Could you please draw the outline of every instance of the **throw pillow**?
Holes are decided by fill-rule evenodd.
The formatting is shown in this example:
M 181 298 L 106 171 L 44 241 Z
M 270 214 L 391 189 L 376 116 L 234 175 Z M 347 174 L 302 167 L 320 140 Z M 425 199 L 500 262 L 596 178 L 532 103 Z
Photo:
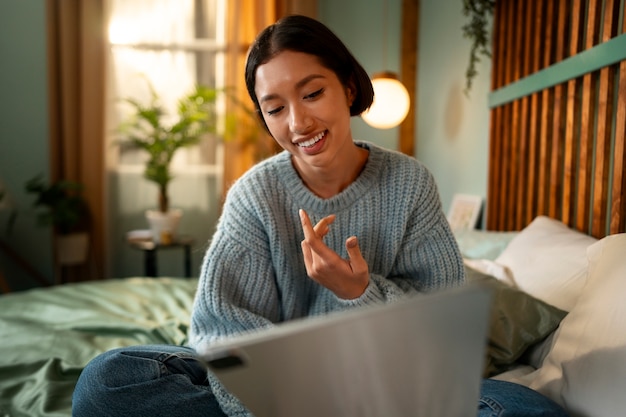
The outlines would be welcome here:
M 586 251 L 589 246 L 598 240 L 570 228 L 561 222 L 544 216 L 540 216 L 535 219 L 513 239 L 504 251 L 496 258 L 495 262 L 509 268 L 512 273 L 515 285 L 525 292 L 562 310 L 569 311 L 573 308 L 585 282 L 587 264 Z
M 490 314 L 489 335 L 483 377 L 489 377 L 505 371 L 519 359 L 526 351 L 530 347 L 544 339 L 555 330 L 566 313 L 519 290 L 503 283 L 491 276 L 466 266 L 466 279 L 469 284 L 476 283 L 488 286 L 492 291 L 492 306 Z
M 554 345 L 546 357 L 542 367 L 532 374 L 532 379 L 528 385 L 562 404 L 575 416 L 596 417 L 622 417 L 626 408 L 626 316 L 626 234 L 619 234 L 604 238 L 590 247 L 588 251 L 589 266 L 587 281 L 582 293 L 576 305 L 563 321 L 555 334 Z

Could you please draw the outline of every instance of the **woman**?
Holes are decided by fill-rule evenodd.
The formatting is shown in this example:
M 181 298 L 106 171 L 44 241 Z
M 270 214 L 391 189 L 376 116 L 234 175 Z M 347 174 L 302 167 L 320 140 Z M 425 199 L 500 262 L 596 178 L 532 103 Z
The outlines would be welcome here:
M 193 355 L 209 348 L 214 342 L 238 334 L 259 330 L 289 320 L 381 302 L 391 302 L 410 293 L 436 291 L 464 284 L 462 258 L 441 208 L 434 180 L 426 168 L 413 158 L 352 139 L 350 117 L 359 115 L 372 104 L 373 92 L 369 76 L 338 38 L 320 22 L 301 16 L 289 16 L 262 31 L 249 51 L 245 74 L 248 91 L 264 126 L 285 151 L 251 168 L 229 191 L 217 229 L 204 260 L 192 314 L 190 348 L 159 346 L 124 348 L 109 352 L 93 360 L 82 374 L 75 393 L 74 415 L 162 415 L 247 416 L 247 409 L 211 375 Z

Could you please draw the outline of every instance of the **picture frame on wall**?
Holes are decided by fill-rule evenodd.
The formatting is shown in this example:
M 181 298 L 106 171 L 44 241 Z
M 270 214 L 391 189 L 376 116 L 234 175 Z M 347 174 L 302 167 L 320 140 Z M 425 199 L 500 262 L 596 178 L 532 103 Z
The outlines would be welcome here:
M 476 228 L 482 207 L 482 196 L 463 194 L 454 194 L 450 208 L 447 215 L 448 222 L 453 230 L 472 229 Z

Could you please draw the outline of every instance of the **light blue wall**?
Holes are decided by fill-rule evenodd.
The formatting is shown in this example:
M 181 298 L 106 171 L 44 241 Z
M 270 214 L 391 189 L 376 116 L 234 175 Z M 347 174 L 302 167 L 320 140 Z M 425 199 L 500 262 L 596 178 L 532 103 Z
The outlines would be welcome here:
M 490 61 L 484 59 L 478 68 L 479 73 L 468 98 L 463 92 L 470 47 L 469 41 L 463 38 L 461 29 L 466 20 L 462 13 L 462 0 L 420 0 L 420 15 L 418 45 L 418 64 L 416 157 L 427 165 L 433 173 L 438 184 L 444 208 L 447 212 L 454 193 L 466 193 L 486 196 L 487 176 L 489 111 L 487 105 L 487 96 L 489 87 Z M 318 17 L 336 32 L 344 41 L 370 74 L 381 69 L 383 55 L 382 51 L 383 25 L 381 20 L 383 0 L 369 0 L 366 8 L 363 0 L 318 0 Z M 399 65 L 399 45 L 401 0 L 387 0 L 390 21 L 388 37 L 390 44 L 387 52 L 389 69 L 398 71 Z M 356 118 L 353 123 L 354 138 L 371 140 L 391 148 L 397 149 L 397 129 L 382 131 L 371 128 Z
M 45 0 L 3 1 L 0 6 L 0 185 L 8 192 L 11 206 L 20 211 L 13 232 L 8 234 L 5 227 L 9 215 L 6 207 L 0 210 L 0 239 L 9 243 L 15 252 L 52 282 L 53 268 L 50 231 L 35 226 L 35 218 L 31 208 L 33 197 L 25 193 L 24 186 L 27 180 L 40 173 L 47 177 L 49 173 L 48 146 L 47 78 L 45 15 Z M 35 281 L 9 257 L 0 250 L 0 268 L 14 289 L 21 289 L 36 285 Z
M 421 0 L 418 63 L 418 92 L 417 155 L 432 171 L 438 183 L 444 207 L 448 208 L 454 193 L 467 193 L 486 197 L 487 184 L 489 121 L 489 111 L 487 101 L 490 82 L 490 60 L 483 59 L 478 68 L 478 73 L 468 97 L 464 94 L 465 82 L 465 71 L 469 60 L 470 42 L 463 38 L 461 29 L 467 19 L 462 15 L 462 0 Z

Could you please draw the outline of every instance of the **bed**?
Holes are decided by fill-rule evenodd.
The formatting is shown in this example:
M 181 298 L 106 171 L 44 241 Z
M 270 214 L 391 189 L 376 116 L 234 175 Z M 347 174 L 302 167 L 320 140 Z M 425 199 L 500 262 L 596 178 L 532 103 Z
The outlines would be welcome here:
M 71 398 L 76 381 L 84 365 L 98 354 L 115 347 L 152 343 L 185 344 L 191 306 L 197 283 L 196 279 L 136 277 L 132 278 L 76 283 L 7 294 L 0 297 L 0 417 L 71 416 Z
M 539 216 L 520 231 L 457 230 L 455 234 L 464 258 L 468 281 L 479 281 L 492 287 L 494 296 L 483 376 L 517 382 L 542 392 L 568 408 L 574 417 L 621 416 L 626 406 L 626 321 L 626 256 L 626 234 L 622 233 L 598 239 L 572 229 L 560 221 L 546 216 Z M 99 353 L 120 346 L 157 343 L 185 345 L 192 303 L 197 283 L 196 278 L 135 277 L 69 284 L 8 294 L 0 298 L 0 416 L 71 416 L 71 397 L 76 380 L 85 364 Z
M 618 233 L 598 239 L 569 227 L 561 221 L 544 216 L 539 216 L 519 232 L 464 232 L 457 237 L 464 254 L 469 280 L 489 278 L 496 288 L 490 326 L 492 332 L 488 345 L 485 372 L 484 376 L 518 383 L 539 391 L 564 406 L 573 417 L 596 417 L 623 416 L 626 406 L 626 295 L 626 233 Z M 501 245 L 507 241 L 503 250 L 494 246 L 493 237 Z

